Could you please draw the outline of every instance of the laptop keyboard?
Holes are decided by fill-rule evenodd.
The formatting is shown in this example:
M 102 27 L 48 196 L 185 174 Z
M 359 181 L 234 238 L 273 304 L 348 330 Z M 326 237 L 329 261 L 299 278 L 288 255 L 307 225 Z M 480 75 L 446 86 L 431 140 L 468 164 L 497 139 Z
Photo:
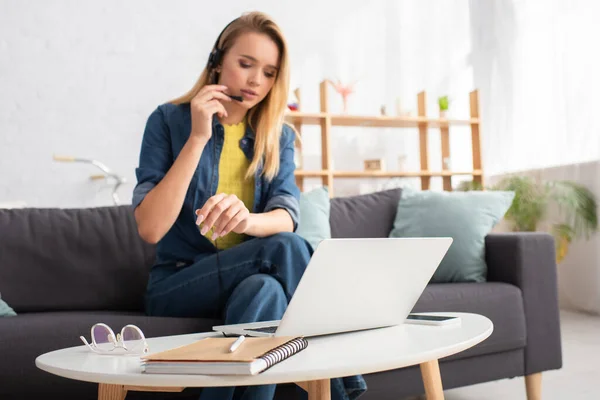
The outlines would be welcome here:
M 278 327 L 279 326 L 267 326 L 269 327 L 254 328 L 248 329 L 250 328 L 246 328 L 246 330 L 251 331 L 253 331 L 265 333 L 275 333 Z

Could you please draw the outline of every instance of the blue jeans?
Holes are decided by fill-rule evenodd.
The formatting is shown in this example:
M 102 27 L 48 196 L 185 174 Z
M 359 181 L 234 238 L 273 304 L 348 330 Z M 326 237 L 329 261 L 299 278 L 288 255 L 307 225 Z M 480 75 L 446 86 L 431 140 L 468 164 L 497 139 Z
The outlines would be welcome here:
M 194 263 L 186 267 L 164 266 L 157 265 L 152 269 L 147 289 L 146 310 L 149 315 L 158 316 L 215 318 L 223 319 L 225 324 L 242 323 L 281 319 L 288 304 L 312 255 L 312 248 L 304 239 L 294 233 L 281 233 L 268 237 L 251 239 L 237 246 L 218 253 L 200 256 Z M 200 399 L 232 399 L 240 395 L 242 400 L 273 399 L 275 391 L 275 384 L 242 388 L 204 388 Z M 353 400 L 366 390 L 366 384 L 361 376 L 331 379 L 332 400 Z M 220 267 L 220 279 L 217 264 L 217 257 Z

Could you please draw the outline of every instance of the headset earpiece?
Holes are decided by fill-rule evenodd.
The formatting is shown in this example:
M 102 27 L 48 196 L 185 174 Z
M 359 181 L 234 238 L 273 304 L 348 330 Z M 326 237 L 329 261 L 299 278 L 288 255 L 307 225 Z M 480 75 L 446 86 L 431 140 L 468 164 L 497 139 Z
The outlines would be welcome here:
M 208 63 L 208 67 L 212 69 L 213 69 L 217 68 L 220 63 L 221 60 L 222 50 L 217 48 L 214 48 L 209 57 Z
M 209 59 L 207 65 L 208 68 L 213 69 L 217 68 L 220 64 L 223 53 L 222 49 L 218 47 L 221 37 L 225 31 L 231 24 L 240 18 L 236 18 L 236 19 L 232 21 L 222 30 L 217 39 L 209 56 Z

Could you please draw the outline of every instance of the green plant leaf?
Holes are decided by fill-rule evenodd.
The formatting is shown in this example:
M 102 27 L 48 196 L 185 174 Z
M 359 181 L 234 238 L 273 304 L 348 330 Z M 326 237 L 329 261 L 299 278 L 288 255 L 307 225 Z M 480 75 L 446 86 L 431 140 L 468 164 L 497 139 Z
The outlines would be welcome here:
M 546 214 L 548 202 L 547 190 L 545 187 L 538 184 L 530 177 L 514 175 L 504 178 L 499 183 L 492 187 L 492 190 L 505 190 L 514 192 L 515 196 L 511 205 L 504 218 L 509 221 L 513 226 L 513 231 L 536 231 L 539 224 L 544 218 Z
M 566 239 L 570 243 L 575 235 L 575 233 L 573 229 L 570 225 L 562 223 L 558 223 L 560 224 L 554 224 L 552 227 L 552 232 L 555 237 L 557 237 L 557 239 L 562 238 Z
M 443 96 L 438 98 L 438 103 L 440 111 L 441 110 L 448 110 L 449 106 L 449 100 L 448 96 Z
M 453 190 L 462 191 L 480 191 L 484 189 L 483 185 L 480 183 L 476 181 L 472 180 L 468 181 L 463 181 L 459 183 L 459 185 Z
M 556 181 L 549 184 L 552 199 L 557 203 L 560 212 L 564 219 L 564 224 L 568 225 L 572 230 L 574 236 L 585 236 L 587 239 L 593 233 L 598 230 L 598 219 L 597 212 L 598 206 L 594 194 L 584 186 L 578 183 L 569 181 Z
M 515 198 L 505 217 L 512 225 L 514 231 L 535 231 L 541 222 L 547 219 L 548 208 L 550 204 L 557 204 L 559 213 L 559 221 L 552 223 L 552 232 L 558 240 L 565 240 L 569 242 L 576 237 L 587 236 L 598 230 L 598 218 L 597 214 L 598 206 L 595 196 L 591 191 L 581 184 L 570 181 L 553 181 L 541 183 L 537 182 L 531 177 L 514 175 L 504 178 L 490 190 L 509 190 L 515 192 Z

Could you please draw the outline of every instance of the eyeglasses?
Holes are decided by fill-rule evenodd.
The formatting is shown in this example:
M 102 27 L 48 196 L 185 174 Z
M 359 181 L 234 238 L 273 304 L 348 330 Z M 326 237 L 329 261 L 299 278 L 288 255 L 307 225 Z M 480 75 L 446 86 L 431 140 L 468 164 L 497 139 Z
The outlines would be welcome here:
M 143 354 L 148 353 L 149 349 L 144 335 L 140 328 L 131 324 L 124 326 L 119 334 L 115 335 L 112 329 L 107 325 L 103 323 L 95 323 L 91 329 L 91 338 L 92 344 L 88 343 L 84 336 L 79 337 L 87 347 L 92 351 L 99 354 Z

